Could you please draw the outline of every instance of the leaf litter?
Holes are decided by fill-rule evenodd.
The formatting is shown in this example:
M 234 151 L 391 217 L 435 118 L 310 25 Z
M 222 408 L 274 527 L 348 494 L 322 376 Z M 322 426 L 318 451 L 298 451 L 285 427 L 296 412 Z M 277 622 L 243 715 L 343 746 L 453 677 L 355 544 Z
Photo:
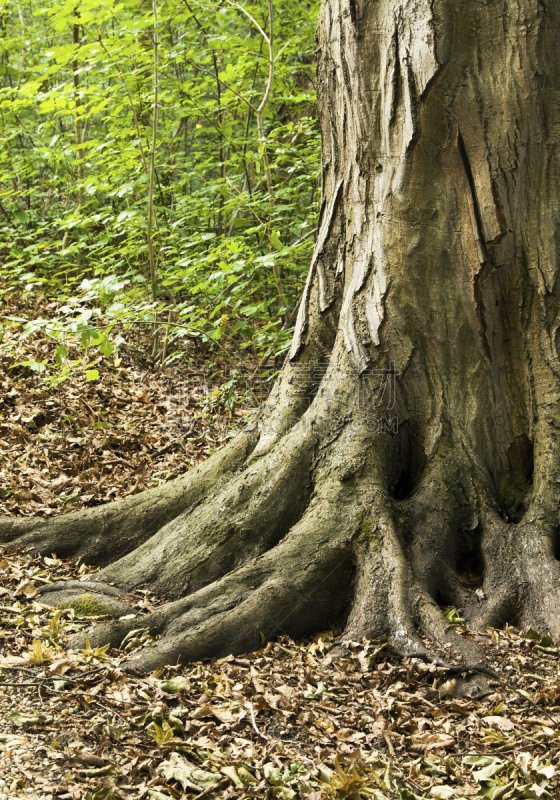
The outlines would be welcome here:
M 0 284 L 0 514 L 27 516 L 47 516 L 94 506 L 156 486 L 181 475 L 210 454 L 253 414 L 269 387 L 274 368 L 259 368 L 222 348 L 217 355 L 198 339 L 185 339 L 175 344 L 170 352 L 183 360 L 162 369 L 150 360 L 152 338 L 149 326 L 121 331 L 126 336 L 117 353 L 106 356 L 68 344 L 68 363 L 77 364 L 80 359 L 97 370 L 87 370 L 82 363 L 65 374 L 46 370 L 54 365 L 58 342 L 39 329 L 21 341 L 21 322 L 39 317 L 46 319 L 56 311 L 44 297 L 4 291 Z M 89 381 L 87 375 L 96 372 L 97 378 Z
M 283 800 L 426 798 L 560 798 L 560 658 L 549 637 L 510 628 L 478 634 L 490 668 L 499 676 L 479 698 L 450 696 L 449 669 L 419 660 L 398 657 L 385 642 L 350 642 L 345 659 L 330 654 L 337 632 L 329 630 L 304 643 L 283 637 L 250 654 L 160 669 L 150 675 L 126 672 L 123 661 L 149 639 L 140 617 L 158 603 L 157 598 L 137 591 L 138 628 L 116 649 L 89 646 L 78 650 L 65 649 L 66 637 L 91 625 L 92 616 L 82 616 L 75 608 L 53 609 L 37 601 L 36 589 L 47 581 L 87 579 L 94 569 L 57 558 L 4 548 L 0 554 L 0 800 L 12 797 L 70 800 L 202 798 L 279 798 Z M 460 625 L 461 635 L 473 635 Z
M 560 660 L 551 638 L 536 631 L 492 630 L 476 635 L 497 678 L 479 698 L 455 698 L 456 679 L 444 668 L 415 659 L 400 659 L 385 642 L 349 643 L 348 658 L 337 658 L 330 652 L 337 633 L 330 630 L 305 643 L 279 639 L 250 654 L 162 669 L 150 675 L 126 672 L 123 661 L 152 638 L 140 619 L 161 601 L 138 590 L 133 607 L 139 626 L 125 637 L 119 649 L 87 646 L 75 651 L 66 649 L 67 637 L 101 618 L 82 608 L 53 609 L 37 601 L 39 586 L 58 580 L 85 580 L 96 569 L 57 558 L 0 548 L 0 800 L 23 797 L 33 800 L 151 800 L 258 797 L 303 800 L 458 798 L 560 798 Z M 96 381 L 78 375 L 47 390 L 38 374 L 13 367 L 27 357 L 39 362 L 52 356 L 56 343 L 37 332 L 21 348 L 14 327 L 7 324 L 0 359 L 0 433 L 0 514 L 46 516 L 110 501 L 183 473 L 227 437 L 234 425 L 255 407 L 251 400 L 230 395 L 229 413 L 224 413 L 225 362 L 214 364 L 222 382 L 210 387 L 204 378 L 207 354 L 198 342 L 189 342 L 188 366 L 197 381 L 175 383 L 176 371 L 155 370 L 146 359 L 150 338 L 122 348 L 119 363 L 104 359 Z M 49 313 L 42 298 L 4 297 L 4 310 L 23 317 Z M 445 616 L 465 636 L 471 636 L 456 609 L 448 609 Z

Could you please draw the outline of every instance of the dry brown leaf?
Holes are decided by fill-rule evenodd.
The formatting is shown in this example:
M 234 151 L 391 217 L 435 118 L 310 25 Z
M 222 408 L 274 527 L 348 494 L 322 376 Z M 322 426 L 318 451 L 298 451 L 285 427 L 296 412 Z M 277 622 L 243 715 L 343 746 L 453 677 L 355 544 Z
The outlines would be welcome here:
M 218 706 L 205 704 L 196 710 L 191 716 L 192 719 L 198 719 L 206 717 L 214 717 L 223 723 L 232 723 L 237 720 L 237 716 L 226 709 L 222 708 Z
M 387 719 L 383 714 L 379 714 L 376 719 L 371 729 L 372 734 L 376 739 L 382 736 L 387 726 Z
M 515 724 L 508 717 L 490 715 L 485 717 L 481 721 L 482 723 L 498 729 L 504 731 L 509 731 L 515 729 Z
M 16 595 L 22 595 L 26 597 L 32 597 L 38 594 L 38 590 L 33 583 L 29 580 L 24 580 L 15 588 L 14 593 Z

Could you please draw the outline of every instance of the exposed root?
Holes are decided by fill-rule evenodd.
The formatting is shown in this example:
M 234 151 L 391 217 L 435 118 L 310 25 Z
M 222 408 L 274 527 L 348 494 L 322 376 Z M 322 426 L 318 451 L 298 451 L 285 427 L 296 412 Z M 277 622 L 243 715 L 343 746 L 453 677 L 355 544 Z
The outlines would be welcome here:
M 487 682 L 485 676 L 487 672 L 483 649 L 474 641 L 458 634 L 453 625 L 448 622 L 441 610 L 428 595 L 422 594 L 419 599 L 417 610 L 419 625 L 429 637 L 446 655 L 446 661 L 450 658 L 462 665 L 457 668 L 457 672 L 469 671 L 469 677 L 458 682 L 457 695 L 472 695 L 477 694 L 487 689 Z
M 305 512 L 312 488 L 310 480 L 302 481 L 300 475 L 311 475 L 311 465 L 313 438 L 309 433 L 306 440 L 291 433 L 292 443 L 255 461 L 224 484 L 217 483 L 213 492 L 208 490 L 200 505 L 191 506 L 162 527 L 148 540 L 98 573 L 92 582 L 94 591 L 103 591 L 102 584 L 117 587 L 110 593 L 122 596 L 138 586 L 145 586 L 161 597 L 174 599 L 189 595 L 256 558 L 277 544 Z M 83 586 L 69 587 L 65 585 L 61 588 L 67 600 L 69 590 L 83 592 Z M 48 587 L 51 593 L 56 587 Z
M 507 622 L 523 627 L 533 626 L 543 632 L 548 630 L 556 641 L 560 640 L 560 564 L 554 557 L 553 541 L 556 525 L 544 511 L 530 508 L 518 524 L 509 524 L 500 517 L 487 501 L 483 506 L 483 545 L 485 568 L 483 588 L 485 599 L 478 609 L 471 609 L 471 623 L 479 627 L 490 625 L 497 627 Z
M 411 581 L 411 576 L 388 504 L 387 494 L 380 490 L 374 492 L 373 511 L 362 522 L 360 535 L 355 545 L 357 571 L 354 602 L 341 640 L 359 640 L 364 637 L 373 639 L 380 638 L 390 631 L 392 641 L 399 647 L 422 649 L 415 631 L 408 589 Z
M 70 580 L 62 583 L 48 584 L 41 586 L 38 590 L 40 595 L 51 595 L 59 591 L 62 585 L 67 590 L 78 590 L 82 593 L 86 591 L 92 591 L 115 597 L 122 596 L 122 592 L 114 586 L 110 584 L 98 581 L 78 581 Z
M 64 581 L 39 587 L 39 595 L 41 602 L 61 608 L 74 608 L 85 616 L 105 615 L 117 618 L 121 616 L 130 614 L 131 610 L 126 594 L 116 587 L 106 583 L 90 581 Z
M 172 599 L 193 593 L 275 546 L 305 512 L 311 491 L 311 462 L 313 451 L 313 438 L 309 433 L 305 439 L 291 431 L 285 439 L 284 447 L 255 460 L 223 486 L 210 493 L 206 502 L 184 512 L 158 531 L 152 539 L 103 570 L 98 578 L 116 583 L 125 590 L 144 585 L 161 597 Z
M 249 651 L 265 640 L 281 633 L 298 636 L 309 633 L 328 620 L 336 621 L 345 614 L 349 600 L 348 592 L 353 568 L 351 542 L 360 520 L 359 504 L 352 510 L 337 502 L 336 494 L 330 503 L 324 496 L 311 504 L 304 516 L 276 547 L 190 595 L 170 603 L 141 618 L 141 625 L 162 638 L 152 647 L 146 647 L 130 661 L 130 666 L 147 671 L 162 663 L 171 663 Z M 92 642 L 119 644 L 127 633 L 139 626 L 139 618 L 96 625 L 89 633 Z M 331 514 L 323 513 L 328 502 Z
M 416 540 L 407 548 L 402 534 L 395 525 L 395 515 L 386 493 L 377 490 L 373 504 L 373 512 L 355 545 L 357 572 L 354 601 L 345 630 L 338 644 L 338 654 L 342 653 L 345 641 L 359 640 L 363 637 L 376 639 L 387 635 L 395 648 L 411 657 L 434 658 L 434 652 L 440 654 L 439 662 L 448 665 L 451 660 L 473 665 L 468 682 L 462 681 L 459 686 L 460 693 L 475 693 L 486 687 L 480 671 L 484 671 L 483 650 L 474 642 L 459 635 L 446 618 L 432 596 L 440 592 L 440 583 L 436 578 L 437 571 L 441 573 L 443 563 L 447 590 L 455 589 L 460 582 L 445 553 L 446 534 L 439 529 L 429 533 L 444 543 L 430 552 L 423 546 L 420 552 Z M 432 648 L 427 647 L 420 634 L 432 641 Z
M 484 688 L 485 665 L 476 642 L 459 635 L 440 609 L 443 603 L 463 608 L 471 627 L 508 621 L 535 625 L 559 638 L 560 566 L 553 553 L 554 528 L 548 514 L 529 511 L 518 525 L 503 520 L 463 462 L 454 457 L 445 438 L 408 498 L 391 497 L 388 486 L 400 448 L 341 412 L 351 404 L 349 391 L 334 398 L 319 390 L 313 405 L 274 446 L 254 450 L 256 436 L 248 431 L 190 475 L 158 489 L 100 509 L 63 516 L 35 527 L 27 521 L 0 525 L 0 533 L 15 544 L 110 564 L 89 580 L 41 587 L 40 599 L 59 606 L 93 607 L 115 619 L 95 625 L 89 633 L 92 643 L 119 645 L 127 634 L 139 627 L 147 628 L 157 640 L 130 657 L 130 667 L 148 671 L 161 664 L 246 652 L 281 632 L 300 637 L 335 620 L 345 626 L 337 650 L 344 652 L 344 642 L 388 637 L 398 652 L 443 662 L 456 675 L 468 670 L 471 677 L 459 684 L 459 691 L 472 693 Z M 461 537 L 476 529 L 485 580 L 476 590 L 461 578 Z M 129 592 L 142 586 L 170 601 L 145 616 L 130 618 Z
M 101 566 L 110 563 L 130 552 L 149 539 L 160 529 L 187 509 L 196 507 L 206 497 L 226 482 L 244 462 L 254 447 L 257 437 L 255 431 L 244 431 L 229 446 L 218 452 L 184 476 L 162 486 L 117 501 L 108 505 L 63 515 L 47 520 L 0 518 L 0 544 L 13 543 L 19 547 L 28 547 L 40 553 L 56 552 L 59 556 L 79 558 L 87 563 Z

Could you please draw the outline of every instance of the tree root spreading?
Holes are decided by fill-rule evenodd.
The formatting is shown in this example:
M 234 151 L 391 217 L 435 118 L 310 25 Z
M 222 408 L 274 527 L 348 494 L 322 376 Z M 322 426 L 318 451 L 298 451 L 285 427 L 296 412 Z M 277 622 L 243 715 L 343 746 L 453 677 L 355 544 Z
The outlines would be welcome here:
M 48 667 L 60 660 L 67 672 L 62 676 L 24 657 L 29 642 L 21 638 L 21 609 L 14 601 L 21 574 L 51 573 L 58 578 L 78 577 L 74 563 L 50 565 L 25 553 L 0 553 L 4 604 L 3 628 L 12 634 L 0 673 L 0 765 L 22 766 L 27 788 L 33 788 L 38 795 L 94 792 L 109 784 L 118 794 L 140 796 L 153 786 L 172 796 L 183 788 L 171 776 L 163 780 L 161 766 L 176 762 L 186 769 L 198 768 L 212 774 L 233 799 L 247 795 L 246 787 L 238 786 L 239 764 L 253 776 L 257 795 L 281 799 L 289 788 L 297 799 L 316 793 L 331 794 L 360 786 L 370 793 L 379 790 L 386 798 L 395 798 L 403 787 L 418 797 L 441 785 L 461 796 L 486 797 L 489 787 L 499 791 L 513 782 L 519 791 L 551 798 L 559 794 L 558 758 L 553 746 L 559 721 L 558 653 L 544 652 L 538 639 L 521 636 L 515 630 L 491 631 L 481 646 L 487 662 L 491 690 L 466 698 L 450 700 L 449 678 L 459 666 L 438 666 L 431 655 L 401 652 L 369 642 L 348 643 L 345 659 L 333 656 L 333 632 L 322 633 L 304 645 L 283 636 L 243 658 L 227 657 L 218 661 L 163 668 L 151 676 L 121 669 L 125 652 L 113 649 L 96 659 L 93 649 L 63 653 L 55 649 L 46 654 Z M 52 633 L 53 611 L 36 603 L 29 616 L 36 635 Z M 480 758 L 489 759 L 498 772 L 483 781 Z M 157 726 L 173 734 L 167 743 L 156 744 Z M 80 617 L 64 611 L 66 626 L 85 625 Z M 64 626 L 58 633 L 60 645 L 66 644 Z M 471 635 L 463 626 L 455 626 L 463 637 Z M 64 689 L 54 686 L 64 678 Z M 52 748 L 53 736 L 60 746 Z M 141 627 L 143 614 L 135 622 Z
M 460 577 L 461 563 L 448 552 L 458 511 L 451 492 L 444 493 L 439 506 L 429 505 L 435 495 L 430 483 L 410 499 L 395 501 L 372 478 L 370 469 L 341 481 L 333 468 L 336 452 L 323 462 L 317 456 L 323 442 L 309 434 L 302 436 L 296 425 L 280 444 L 258 459 L 239 468 L 239 451 L 246 453 L 246 442 L 235 443 L 231 459 L 221 452 L 215 460 L 220 471 L 228 461 L 238 465 L 228 479 L 205 491 L 200 502 L 185 510 L 185 500 L 176 500 L 174 519 L 166 515 L 158 532 L 150 515 L 151 536 L 147 539 L 141 524 L 146 517 L 146 502 L 127 503 L 109 510 L 109 543 L 117 534 L 121 517 L 130 548 L 133 529 L 139 546 L 86 581 L 72 581 L 40 587 L 41 602 L 69 607 L 88 596 L 113 620 L 98 623 L 87 634 L 94 645 L 118 645 L 139 623 L 130 613 L 129 592 L 139 588 L 167 596 L 169 602 L 144 616 L 141 624 L 158 640 L 130 658 L 130 668 L 149 672 L 160 665 L 249 652 L 276 635 L 303 636 L 331 622 L 345 625 L 340 642 L 389 637 L 396 651 L 444 665 L 455 675 L 471 674 L 466 691 L 482 691 L 485 686 L 471 676 L 490 676 L 476 642 L 460 636 L 444 616 L 438 597 L 457 607 L 480 626 L 526 619 L 557 634 L 558 621 L 550 616 L 558 586 L 558 563 L 552 559 L 547 538 L 536 539 L 535 524 L 506 525 L 489 513 L 488 532 L 480 537 L 486 559 L 496 546 L 501 552 L 489 562 L 509 565 L 499 573 L 487 568 L 478 592 Z M 66 515 L 12 541 L 13 546 L 33 546 L 38 552 L 53 553 L 63 529 L 68 553 L 72 523 L 84 520 L 82 513 Z M 203 480 L 217 470 L 211 459 L 196 475 L 178 481 L 178 489 L 185 494 L 199 489 Z M 93 547 L 77 526 L 72 546 L 76 555 L 101 553 L 96 534 Z M 537 574 L 527 559 L 528 542 L 532 542 L 542 566 Z M 421 508 L 431 527 L 417 525 Z M 149 502 L 158 508 L 163 500 L 154 492 Z M 348 452 L 348 441 L 344 431 L 338 444 Z M 73 646 L 84 645 L 85 634 L 73 639 Z M 526 534 L 526 539 L 511 535 L 514 527 Z M 543 586 L 547 587 L 553 600 L 543 600 Z M 435 524 L 442 502 L 447 510 Z M 167 501 L 170 490 L 167 484 L 161 491 Z M 508 542 L 516 542 L 516 551 L 507 550 Z

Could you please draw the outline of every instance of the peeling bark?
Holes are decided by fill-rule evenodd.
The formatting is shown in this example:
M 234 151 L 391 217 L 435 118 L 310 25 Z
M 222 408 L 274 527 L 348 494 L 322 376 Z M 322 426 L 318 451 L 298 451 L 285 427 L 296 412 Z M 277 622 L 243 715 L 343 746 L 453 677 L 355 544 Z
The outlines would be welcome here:
M 0 539 L 101 564 L 99 594 L 119 612 L 128 591 L 144 585 L 170 600 L 142 622 L 162 638 L 132 659 L 137 668 L 151 669 L 159 663 L 240 652 L 281 631 L 300 635 L 336 619 L 345 626 L 341 640 L 388 635 L 405 652 L 421 652 L 420 634 L 427 634 L 438 648 L 473 663 L 477 653 L 446 623 L 441 604 L 460 606 L 473 625 L 530 624 L 560 640 L 560 362 L 559 215 L 560 7 L 551 2 L 488 0 L 323 0 L 318 31 L 318 99 L 323 141 L 323 196 L 319 234 L 298 316 L 291 353 L 265 407 L 244 433 L 203 465 L 172 484 L 94 511 L 70 514 L 51 521 L 1 520 Z M 91 640 L 119 642 L 138 621 L 120 620 L 97 627 Z M 54 604 L 82 587 L 46 590 L 44 597 Z

